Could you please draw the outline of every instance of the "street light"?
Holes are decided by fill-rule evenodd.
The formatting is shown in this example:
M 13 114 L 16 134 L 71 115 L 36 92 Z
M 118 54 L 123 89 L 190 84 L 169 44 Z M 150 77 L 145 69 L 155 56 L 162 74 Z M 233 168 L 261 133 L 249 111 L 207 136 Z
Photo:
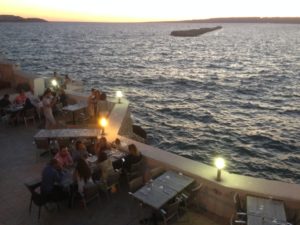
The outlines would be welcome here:
M 99 118 L 98 123 L 102 129 L 102 131 L 101 135 L 104 136 L 105 134 L 105 127 L 106 127 L 108 123 L 107 119 L 103 117 L 104 118 Z
M 122 96 L 123 98 L 123 93 L 120 91 L 116 91 L 116 97 L 118 98 L 118 102 L 120 105 L 121 101 Z
M 221 181 L 221 171 L 225 166 L 225 160 L 223 158 L 219 157 L 215 159 L 215 165 L 217 169 L 217 179 L 215 180 L 220 181 Z

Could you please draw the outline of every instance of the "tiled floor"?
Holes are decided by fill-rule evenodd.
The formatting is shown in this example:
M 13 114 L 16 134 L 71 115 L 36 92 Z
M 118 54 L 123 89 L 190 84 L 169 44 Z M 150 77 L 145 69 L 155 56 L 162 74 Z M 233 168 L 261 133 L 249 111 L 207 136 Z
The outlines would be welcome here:
M 30 215 L 28 209 L 29 205 L 30 195 L 29 191 L 25 188 L 24 183 L 33 179 L 39 178 L 42 170 L 47 160 L 47 157 L 40 159 L 37 163 L 35 153 L 35 147 L 32 142 L 32 137 L 38 131 L 35 127 L 26 128 L 22 124 L 15 127 L 6 127 L 0 126 L 0 152 L 1 150 L 0 164 L 0 225 L 34 225 L 38 224 L 45 225 L 129 225 L 135 225 L 139 224 L 139 219 L 147 214 L 138 205 L 127 193 L 125 189 L 113 194 L 109 202 L 104 196 L 98 201 L 91 202 L 85 211 L 78 203 L 70 210 L 66 204 L 62 206 L 60 211 L 56 211 L 50 212 L 43 208 L 40 221 L 37 218 L 37 208 L 34 204 Z M 207 215 L 203 215 L 198 213 L 190 213 L 173 224 L 188 224 L 217 225 L 216 220 L 208 219 Z M 190 219 L 186 219 L 187 215 Z

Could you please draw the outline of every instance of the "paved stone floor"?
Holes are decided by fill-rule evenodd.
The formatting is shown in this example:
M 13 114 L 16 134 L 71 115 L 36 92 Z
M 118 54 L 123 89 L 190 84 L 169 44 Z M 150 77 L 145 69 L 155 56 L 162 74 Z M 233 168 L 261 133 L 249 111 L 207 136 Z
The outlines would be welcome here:
M 37 219 L 38 208 L 33 204 L 31 214 L 29 214 L 29 205 L 30 195 L 29 191 L 25 188 L 24 183 L 33 179 L 40 177 L 43 168 L 48 160 L 47 157 L 36 159 L 36 149 L 33 143 L 33 135 L 39 130 L 33 126 L 26 129 L 23 124 L 13 127 L 6 127 L 0 124 L 0 149 L 1 153 L 0 162 L 0 225 L 37 225 L 35 224 L 47 225 L 135 225 L 139 224 L 138 220 L 147 214 L 147 210 L 142 210 L 138 205 L 127 193 L 126 189 L 120 190 L 112 196 L 111 201 L 102 196 L 99 201 L 95 200 L 88 205 L 88 209 L 83 209 L 78 203 L 70 210 L 66 204 L 61 207 L 60 211 L 55 210 L 51 212 L 43 208 L 40 220 Z M 207 219 L 211 216 L 197 213 L 190 213 L 173 224 L 193 224 L 212 225 L 223 224 L 213 219 Z M 190 215 L 192 219 L 187 219 Z

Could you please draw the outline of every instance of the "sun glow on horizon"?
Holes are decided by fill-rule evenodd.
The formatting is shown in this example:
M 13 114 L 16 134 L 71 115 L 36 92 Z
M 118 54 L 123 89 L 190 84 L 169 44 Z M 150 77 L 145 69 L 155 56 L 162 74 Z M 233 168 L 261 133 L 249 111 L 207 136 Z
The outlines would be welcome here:
M 300 15 L 298 8 L 298 0 L 249 0 L 245 1 L 235 0 L 212 0 L 208 1 L 190 0 L 154 0 L 150 1 L 144 0 L 76 0 L 46 0 L 42 1 L 38 0 L 1 0 L 0 7 L 0 14 L 7 14 L 25 17 L 37 17 L 52 21 L 70 21 L 93 22 L 135 22 L 156 21 L 179 20 L 200 19 L 218 17 L 247 17 L 251 16 L 264 17 L 299 17 Z

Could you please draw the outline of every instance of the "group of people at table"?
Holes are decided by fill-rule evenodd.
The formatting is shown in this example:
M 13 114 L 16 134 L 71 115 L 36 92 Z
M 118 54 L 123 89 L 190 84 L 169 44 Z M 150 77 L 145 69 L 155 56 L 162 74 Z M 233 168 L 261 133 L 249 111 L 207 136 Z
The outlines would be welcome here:
M 128 154 L 126 154 L 124 158 L 120 158 L 113 163 L 111 159 L 108 157 L 107 152 L 112 150 L 113 148 L 121 151 L 125 149 L 121 144 L 119 139 L 116 139 L 112 144 L 108 143 L 105 137 L 102 137 L 98 143 L 94 144 L 94 148 L 89 148 L 89 152 L 86 146 L 81 140 L 77 140 L 75 144 L 75 148 L 70 151 L 67 146 L 60 146 L 59 150 L 46 166 L 43 170 L 42 175 L 41 190 L 41 194 L 46 197 L 47 200 L 54 201 L 62 200 L 70 197 L 77 193 L 82 197 L 84 197 L 84 186 L 92 184 L 99 184 L 99 188 L 101 189 L 101 184 L 106 184 L 108 177 L 117 171 L 125 173 L 131 170 L 131 164 L 139 162 L 142 158 L 142 156 L 134 144 L 128 145 Z M 68 185 L 72 185 L 72 189 L 70 192 L 70 188 L 63 185 L 65 177 L 72 177 L 72 182 Z M 94 164 L 96 165 L 92 167 L 88 159 L 93 155 L 98 158 Z
M 53 115 L 53 108 L 55 112 L 55 105 L 60 102 L 63 106 L 67 104 L 66 101 L 66 95 L 63 89 L 58 92 L 54 92 L 48 88 L 41 97 L 34 96 L 32 91 L 26 92 L 26 94 L 24 90 L 20 90 L 20 91 L 16 98 L 11 102 L 9 94 L 5 94 L 0 101 L 0 117 L 7 117 L 10 124 L 15 125 L 21 120 L 21 118 L 25 116 L 27 110 L 34 109 L 34 113 L 42 112 L 45 118 L 46 124 L 46 128 L 52 128 L 57 124 Z

